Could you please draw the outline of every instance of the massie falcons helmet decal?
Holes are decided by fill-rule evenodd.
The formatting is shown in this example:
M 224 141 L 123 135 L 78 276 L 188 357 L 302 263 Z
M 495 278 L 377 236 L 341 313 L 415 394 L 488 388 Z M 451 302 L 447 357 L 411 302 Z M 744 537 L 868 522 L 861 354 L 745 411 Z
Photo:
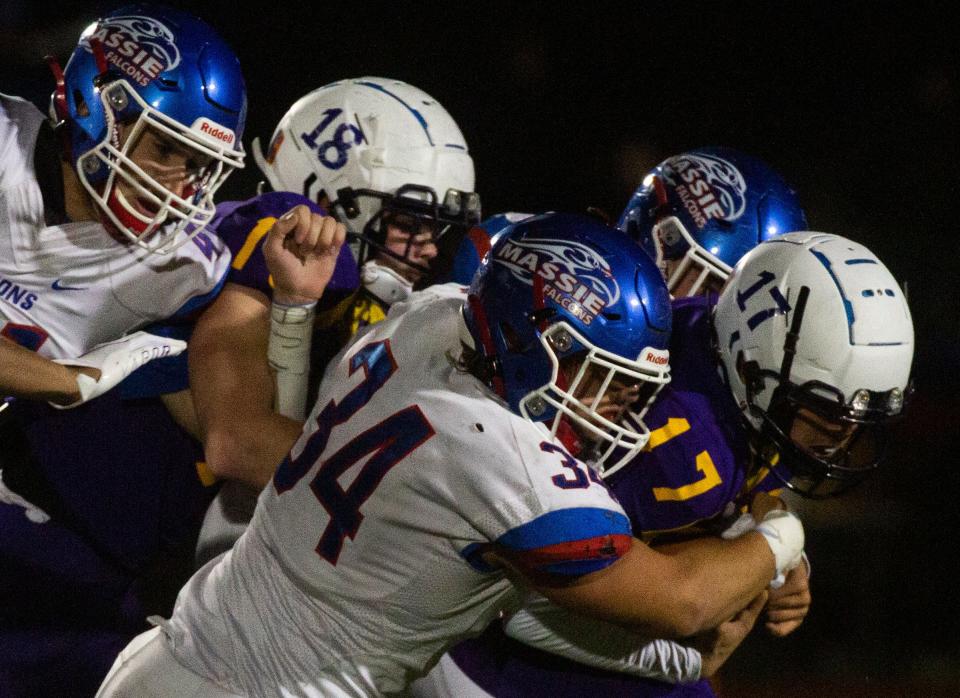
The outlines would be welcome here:
M 516 278 L 529 285 L 534 285 L 534 275 L 542 279 L 544 297 L 551 299 L 587 325 L 607 307 L 616 303 L 620 297 L 620 289 L 607 261 L 586 245 L 571 241 L 527 238 L 523 240 L 506 242 L 495 254 L 495 262 L 506 266 Z
M 675 189 L 698 227 L 703 228 L 711 218 L 733 222 L 743 215 L 746 205 L 746 182 L 740 171 L 730 162 L 720 157 L 701 154 L 684 154 L 668 160 L 663 167 L 663 176 Z
M 106 60 L 139 85 L 145 87 L 162 73 L 175 68 L 180 62 L 180 53 L 176 45 L 173 32 L 164 24 L 156 18 L 141 16 L 121 16 L 107 18 L 100 22 L 92 33 L 81 37 L 80 45 L 89 53 L 94 53 L 90 42 L 93 38 L 101 42 Z

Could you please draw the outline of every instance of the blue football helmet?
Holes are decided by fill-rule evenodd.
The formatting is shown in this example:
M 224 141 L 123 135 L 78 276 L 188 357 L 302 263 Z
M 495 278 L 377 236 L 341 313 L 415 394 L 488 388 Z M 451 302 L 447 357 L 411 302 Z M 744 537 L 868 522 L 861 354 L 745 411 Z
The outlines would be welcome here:
M 465 342 L 481 356 L 488 369 L 484 377 L 514 412 L 531 421 L 548 423 L 554 436 L 564 423 L 594 448 L 588 457 L 606 476 L 623 466 L 644 447 L 650 435 L 641 417 L 660 388 L 669 381 L 668 346 L 671 322 L 670 298 L 659 272 L 645 253 L 617 230 L 589 217 L 552 213 L 528 218 L 501 230 L 473 279 L 464 309 Z M 628 402 L 631 420 L 622 419 Z M 609 404 L 621 396 L 619 409 Z
M 132 5 L 113 11 L 85 29 L 64 71 L 51 61 L 58 85 L 51 99 L 51 114 L 63 131 L 66 153 L 81 182 L 101 212 L 101 220 L 110 229 L 151 252 L 169 253 L 202 229 L 215 213 L 213 195 L 233 169 L 242 168 L 244 155 L 241 140 L 246 114 L 246 92 L 237 57 L 209 26 L 189 14 L 160 6 Z M 141 167 L 130 157 L 147 131 L 167 148 L 187 154 L 186 172 L 152 161 Z M 176 182 L 177 191 L 168 190 L 163 181 Z
M 452 282 L 465 285 L 469 285 L 486 252 L 490 249 L 494 236 L 506 227 L 534 215 L 529 213 L 509 212 L 492 216 L 469 228 L 459 242 L 453 253 L 448 274 L 437 282 Z
M 715 289 L 721 287 L 740 258 L 759 243 L 776 235 L 806 229 L 806 219 L 793 189 L 775 172 L 759 159 L 726 147 L 706 147 L 667 158 L 646 175 L 621 216 L 618 227 L 640 243 L 664 273 L 670 292 L 675 295 L 695 295 L 711 282 Z M 692 270 L 700 270 L 694 280 Z

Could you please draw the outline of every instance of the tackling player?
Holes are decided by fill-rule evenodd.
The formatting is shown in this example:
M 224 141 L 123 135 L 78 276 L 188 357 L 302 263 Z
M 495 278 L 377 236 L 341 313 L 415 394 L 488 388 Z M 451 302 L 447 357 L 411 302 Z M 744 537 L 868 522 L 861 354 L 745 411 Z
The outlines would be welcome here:
M 737 408 L 737 391 L 720 379 L 709 314 L 717 298 L 674 300 L 674 329 L 671 344 L 672 383 L 663 390 L 644 418 L 653 431 L 646 453 L 618 472 L 607 471 L 607 481 L 628 513 L 635 530 L 647 540 L 721 532 L 731 522 L 731 514 L 750 503 L 753 492 L 778 488 L 783 484 L 762 465 L 778 452 L 781 478 L 790 481 L 787 462 L 797 461 L 795 440 L 812 447 L 824 436 L 798 432 L 774 445 L 763 441 Z M 676 294 L 705 293 L 714 282 L 724 282 L 741 254 L 761 240 L 806 224 L 793 192 L 765 164 L 729 148 L 700 149 L 668 159 L 647 176 L 619 223 L 659 261 Z M 536 602 L 506 625 L 508 633 L 537 647 L 567 655 L 561 660 L 505 637 L 497 624 L 480 639 L 468 641 L 452 651 L 427 679 L 415 685 L 417 695 L 509 695 L 520 686 L 537 694 L 573 695 L 608 691 L 634 695 L 712 695 L 705 680 L 691 686 L 674 687 L 636 677 L 661 675 L 649 652 L 639 653 L 640 639 L 602 640 L 611 637 L 611 630 L 579 623 L 557 636 L 562 621 L 549 606 Z M 770 591 L 766 628 L 776 635 L 786 635 L 801 623 L 809 605 L 805 565 L 788 574 L 785 586 Z M 907 317 L 899 335 L 909 349 L 899 356 L 886 358 L 889 376 L 878 362 L 875 379 L 904 389 L 913 344 L 909 316 L 901 297 L 896 308 L 867 308 L 875 316 Z M 701 180 L 710 185 L 696 189 L 710 216 L 692 209 L 676 189 Z M 849 285 L 869 284 L 863 267 L 840 274 Z M 763 337 L 756 340 L 775 355 L 784 338 Z M 607 674 L 569 663 L 569 659 L 631 674 Z M 763 279 L 760 269 L 750 268 L 737 277 L 748 288 L 754 275 Z M 819 482 L 825 468 L 798 467 L 792 473 L 806 473 Z M 807 336 L 825 336 L 825 328 L 808 319 Z M 885 350 L 876 349 L 874 355 L 856 357 L 865 368 Z M 838 385 L 846 380 L 840 368 L 833 368 L 831 383 Z M 833 288 L 828 275 L 810 281 Z M 857 390 L 849 383 L 842 388 L 849 400 Z M 899 411 L 874 416 L 880 423 Z M 822 420 L 838 430 L 834 415 Z M 829 480 L 835 483 L 841 470 L 833 470 Z M 861 325 L 870 326 L 871 317 L 861 317 Z M 842 309 L 841 297 L 832 306 Z
M 331 695 L 378 695 L 400 691 L 454 641 L 483 628 L 501 608 L 518 603 L 517 575 L 561 605 L 666 636 L 684 636 L 718 624 L 762 591 L 774 575 L 796 563 L 802 548 L 802 528 L 790 513 L 773 511 L 758 528 L 733 541 L 699 540 L 659 553 L 630 537 L 629 523 L 598 477 L 562 443 L 572 434 L 609 458 L 614 445 L 629 454 L 643 448 L 644 434 L 619 422 L 623 411 L 639 398 L 644 403 L 665 380 L 669 308 L 666 290 L 650 260 L 618 232 L 585 218 L 550 214 L 520 223 L 502 233 L 465 299 L 458 287 L 442 287 L 417 295 L 349 346 L 328 372 L 307 428 L 263 495 L 251 526 L 229 553 L 200 570 L 182 592 L 172 619 L 134 642 L 119 658 L 98 695 L 155 694 L 252 695 L 285 691 Z

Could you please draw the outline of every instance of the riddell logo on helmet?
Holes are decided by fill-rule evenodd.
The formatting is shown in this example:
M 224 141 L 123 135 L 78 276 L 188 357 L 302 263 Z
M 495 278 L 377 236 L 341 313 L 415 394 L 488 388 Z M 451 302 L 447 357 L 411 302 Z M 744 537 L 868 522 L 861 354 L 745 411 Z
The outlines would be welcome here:
M 111 17 L 98 25 L 90 35 L 83 37 L 81 45 L 92 54 L 91 39 L 99 40 L 103 47 L 106 60 L 143 88 L 164 72 L 176 67 L 180 61 L 180 54 L 174 40 L 174 35 L 167 26 L 153 18 L 141 16 Z
M 235 135 L 233 131 L 201 117 L 193 125 L 192 130 L 197 131 L 205 135 L 206 137 L 214 139 L 228 145 L 232 144 L 235 139 Z
M 656 354 L 649 350 L 644 358 L 644 359 L 649 362 L 653 363 L 657 365 L 664 365 L 668 364 L 669 360 L 666 356 Z

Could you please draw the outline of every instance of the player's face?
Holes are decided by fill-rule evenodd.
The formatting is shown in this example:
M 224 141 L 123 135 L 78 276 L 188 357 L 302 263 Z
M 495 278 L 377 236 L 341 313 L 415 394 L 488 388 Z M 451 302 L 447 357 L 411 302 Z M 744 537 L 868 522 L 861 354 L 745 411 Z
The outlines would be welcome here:
M 178 197 L 187 198 L 193 195 L 196 187 L 211 164 L 211 158 L 196 151 L 160 132 L 148 127 L 136 136 L 136 142 L 131 144 L 128 151 L 129 157 L 143 172 L 168 191 Z M 159 207 L 128 182 L 121 178 L 118 181 L 118 188 L 127 201 L 146 215 L 154 215 Z M 129 135 L 129 127 L 121 126 L 121 141 Z
M 419 266 L 428 267 L 438 252 L 434 239 L 434 232 L 430 225 L 411 216 L 397 213 L 386 220 L 385 247 L 391 252 Z M 423 272 L 399 262 L 388 255 L 377 255 L 377 261 L 393 269 L 414 284 L 422 278 Z
M 857 432 L 858 424 L 841 424 L 829 421 L 806 408 L 799 408 L 791 426 L 789 435 L 792 441 L 804 450 L 826 461 L 835 461 L 851 443 Z
M 676 283 L 671 291 L 671 295 L 675 298 L 682 298 L 691 295 L 692 290 L 703 272 L 703 268 L 695 263 L 690 263 L 681 277 Z M 725 282 L 715 274 L 707 273 L 695 294 L 702 296 L 712 292 L 719 294 Z M 670 280 L 683 260 L 664 260 L 664 275 L 666 279 Z
M 587 421 L 591 421 L 590 415 L 584 407 L 611 422 L 618 423 L 630 406 L 640 398 L 640 386 L 638 381 L 619 374 L 609 377 L 610 369 L 594 364 L 589 365 L 583 375 L 579 376 L 583 358 L 571 357 L 561 362 L 561 370 L 567 385 L 571 386 L 573 395 L 584 406 L 574 405 L 574 411 Z M 575 425 L 579 435 L 590 442 L 596 438 L 589 433 L 584 433 Z M 604 391 L 604 384 L 609 378 L 609 382 Z

